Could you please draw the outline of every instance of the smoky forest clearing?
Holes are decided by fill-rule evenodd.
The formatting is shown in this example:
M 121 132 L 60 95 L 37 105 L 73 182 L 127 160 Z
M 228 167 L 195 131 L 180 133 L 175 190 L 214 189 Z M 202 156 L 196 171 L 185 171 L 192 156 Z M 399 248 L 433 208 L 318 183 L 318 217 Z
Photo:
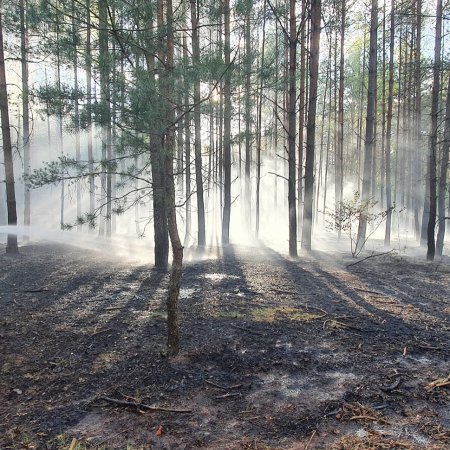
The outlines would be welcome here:
M 0 450 L 189 450 L 450 450 L 450 44 L 450 0 L 0 0 Z
M 266 247 L 233 246 L 211 250 L 185 263 L 179 302 L 181 347 L 179 354 L 169 359 L 165 354 L 167 274 L 146 264 L 113 258 L 110 254 L 42 241 L 20 246 L 20 257 L 1 254 L 1 305 L 0 444 L 1 449 L 306 449 L 445 449 L 450 447 L 449 368 L 450 267 L 448 258 L 429 263 L 409 252 L 391 253 L 357 263 L 346 253 L 315 252 L 292 259 Z

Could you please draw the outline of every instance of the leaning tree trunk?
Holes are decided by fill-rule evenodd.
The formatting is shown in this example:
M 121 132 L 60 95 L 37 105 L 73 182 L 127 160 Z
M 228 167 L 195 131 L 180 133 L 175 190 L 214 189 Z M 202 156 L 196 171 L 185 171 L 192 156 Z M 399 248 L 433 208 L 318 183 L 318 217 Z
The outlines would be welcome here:
M 430 205 L 429 214 L 429 219 L 427 229 L 427 260 L 433 261 L 436 249 L 435 244 L 435 237 L 436 215 L 437 204 L 436 200 L 437 182 L 436 163 L 437 149 L 439 102 L 440 80 L 441 58 L 442 32 L 442 0 L 437 0 L 436 13 L 435 48 L 433 70 L 433 81 L 432 94 L 431 117 L 430 143 L 429 156 L 429 187 L 430 185 L 429 198 Z
M 316 120 L 317 96 L 320 43 L 321 5 L 321 0 L 312 0 L 311 5 L 311 23 L 310 46 L 310 74 L 308 104 L 307 128 L 306 147 L 305 180 L 305 192 L 303 222 L 302 243 L 304 250 L 311 251 L 312 229 L 313 205 L 314 169 L 314 160 L 315 142 Z
M 0 104 L 1 124 L 3 144 L 4 164 L 5 170 L 8 226 L 17 226 L 17 214 L 16 207 L 15 188 L 12 147 L 9 117 L 8 99 L 5 67 L 3 33 L 2 15 L 0 10 Z M 14 254 L 18 253 L 17 234 L 15 233 L 8 233 L 7 240 L 6 253 Z
M 366 127 L 365 137 L 363 174 L 361 200 L 363 204 L 367 204 L 370 198 L 371 182 L 371 165 L 374 140 L 375 112 L 375 96 L 377 72 L 377 54 L 378 0 L 372 0 L 370 34 L 369 55 L 368 89 L 367 104 Z M 359 218 L 359 222 L 355 253 L 359 253 L 364 247 L 366 240 L 367 216 L 368 211 L 362 211 Z

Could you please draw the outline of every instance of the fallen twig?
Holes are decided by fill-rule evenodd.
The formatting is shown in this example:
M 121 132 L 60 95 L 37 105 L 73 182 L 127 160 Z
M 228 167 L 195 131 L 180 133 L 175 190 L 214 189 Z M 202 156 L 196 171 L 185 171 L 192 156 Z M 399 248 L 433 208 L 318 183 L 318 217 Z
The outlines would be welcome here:
M 385 420 L 379 417 L 375 417 L 367 415 L 356 415 L 358 416 L 353 416 L 348 419 L 353 421 L 356 420 L 369 420 L 373 421 L 387 424 L 388 422 Z
M 372 253 L 372 255 L 370 255 L 360 260 L 353 263 L 347 265 L 346 268 L 353 266 L 368 259 L 379 256 L 381 256 L 392 253 L 395 250 L 391 250 L 389 251 L 377 254 Z
M 428 384 L 425 388 L 428 391 L 430 391 L 434 389 L 434 388 L 441 387 L 449 386 L 450 384 L 450 374 L 445 378 L 441 378 L 434 381 Z
M 218 400 L 223 399 L 225 399 L 231 397 L 239 397 L 242 395 L 239 393 L 226 393 L 226 394 L 219 396 L 213 397 Z
M 305 450 L 308 450 L 309 446 L 317 431 L 318 430 L 314 430 L 309 439 L 305 447 Z
M 238 384 L 227 387 L 226 386 L 222 386 L 216 383 L 209 380 L 206 380 L 205 382 L 210 385 L 217 388 L 224 390 L 227 390 L 239 388 L 243 386 L 243 384 Z
M 319 318 L 323 317 L 329 314 L 328 312 L 321 308 L 313 306 L 307 305 L 309 304 L 305 304 L 303 305 L 299 305 L 302 306 L 306 309 L 313 309 L 319 311 L 323 313 L 323 316 L 317 318 Z
M 109 397 L 105 396 L 101 396 L 96 399 L 105 401 L 119 406 L 136 408 L 137 409 L 142 409 L 152 411 L 168 412 L 177 413 L 190 413 L 193 411 L 190 409 L 185 409 L 162 407 L 144 404 L 142 403 L 132 402 L 116 399 Z

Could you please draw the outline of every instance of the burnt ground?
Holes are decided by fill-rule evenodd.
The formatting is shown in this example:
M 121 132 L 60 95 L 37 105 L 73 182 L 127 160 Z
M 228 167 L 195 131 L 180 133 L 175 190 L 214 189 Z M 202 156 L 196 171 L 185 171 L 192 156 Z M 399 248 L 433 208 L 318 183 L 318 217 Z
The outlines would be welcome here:
M 446 380 L 450 373 L 450 264 L 448 260 L 429 263 L 394 253 L 373 258 L 347 268 L 350 258 L 342 253 L 339 265 L 331 264 L 331 255 L 317 254 L 292 261 L 268 248 L 231 247 L 217 256 L 185 264 L 180 303 L 182 346 L 181 355 L 171 359 L 164 356 L 165 329 L 164 304 L 168 276 L 136 263 L 119 262 L 99 253 L 48 243 L 31 243 L 21 247 L 19 257 L 0 255 L 0 449 L 9 449 L 331 449 L 450 449 L 450 386 Z M 172 409 L 187 409 L 191 412 L 155 411 L 109 403 L 103 397 Z M 438 386 L 425 388 L 437 379 Z

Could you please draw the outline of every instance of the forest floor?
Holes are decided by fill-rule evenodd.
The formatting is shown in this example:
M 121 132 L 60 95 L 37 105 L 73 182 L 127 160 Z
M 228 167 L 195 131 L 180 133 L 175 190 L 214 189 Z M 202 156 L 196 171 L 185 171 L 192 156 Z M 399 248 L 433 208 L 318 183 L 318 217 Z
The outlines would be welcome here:
M 346 268 L 353 261 L 347 255 L 316 253 L 291 260 L 268 248 L 231 247 L 224 251 L 185 264 L 180 302 L 182 351 L 176 358 L 165 358 L 165 289 L 169 277 L 142 264 L 114 260 L 112 256 L 68 246 L 40 242 L 21 246 L 19 256 L 0 255 L 0 449 L 253 449 L 258 450 L 281 449 L 450 449 L 450 262 L 448 258 L 431 263 L 398 253 L 379 256 Z M 140 405 L 118 405 L 107 398 Z M 177 411 L 154 410 L 142 404 Z

